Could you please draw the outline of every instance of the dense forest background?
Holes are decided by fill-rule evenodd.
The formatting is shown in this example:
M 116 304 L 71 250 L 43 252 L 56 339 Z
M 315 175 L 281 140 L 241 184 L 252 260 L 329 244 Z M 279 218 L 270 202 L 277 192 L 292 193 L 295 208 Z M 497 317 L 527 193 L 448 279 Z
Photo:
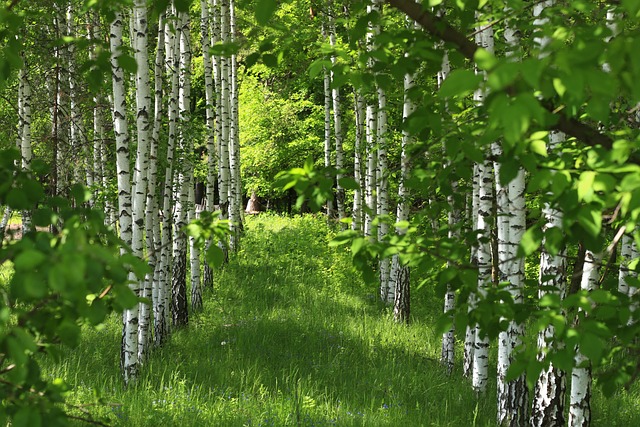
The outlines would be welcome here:
M 68 392 L 69 380 L 56 377 L 56 362 L 82 354 L 95 330 L 119 323 L 119 386 L 124 395 L 146 383 L 156 357 L 172 358 L 166 349 L 207 319 L 212 303 L 246 304 L 254 298 L 228 275 L 247 262 L 247 247 L 266 264 L 245 266 L 247 278 L 256 270 L 267 283 L 280 269 L 266 261 L 286 246 L 291 256 L 278 255 L 282 269 L 304 263 L 304 257 L 336 257 L 327 274 L 339 278 L 319 289 L 313 265 L 297 270 L 300 289 L 318 289 L 327 307 L 350 299 L 343 287 L 372 296 L 382 327 L 404 336 L 426 319 L 438 342 L 437 356 L 418 349 L 406 365 L 426 357 L 451 385 L 464 384 L 478 400 L 463 406 L 474 421 L 490 389 L 495 398 L 483 414 L 500 425 L 591 425 L 593 382 L 604 396 L 633 397 L 638 373 L 638 228 L 640 173 L 637 150 L 640 96 L 639 1 L 438 1 L 389 0 L 353 1 L 200 0 L 104 2 L 71 0 L 4 4 L 0 14 L 0 92 L 0 163 L 1 249 L 0 422 L 18 426 L 72 422 L 104 423 Z M 301 393 L 301 368 L 293 363 L 274 374 L 295 382 L 285 389 L 296 403 L 291 414 L 279 408 L 276 423 L 303 425 L 302 409 L 314 407 Z M 290 223 L 301 235 L 283 241 L 253 214 L 268 211 L 289 215 L 322 212 Z M 336 420 L 332 378 L 324 393 L 327 417 L 305 419 L 308 425 Z M 287 246 L 298 238 L 301 248 L 310 239 L 328 243 L 330 253 Z M 411 394 L 413 423 L 430 423 Z M 364 403 L 388 409 L 390 390 Z M 364 356 L 344 362 L 357 373 L 361 363 L 385 363 Z M 392 421 L 372 417 L 373 424 L 403 422 L 400 414 Z M 264 386 L 264 395 L 278 394 L 277 383 Z M 394 388 L 416 387 L 399 381 Z M 212 329 L 225 320 L 211 319 Z

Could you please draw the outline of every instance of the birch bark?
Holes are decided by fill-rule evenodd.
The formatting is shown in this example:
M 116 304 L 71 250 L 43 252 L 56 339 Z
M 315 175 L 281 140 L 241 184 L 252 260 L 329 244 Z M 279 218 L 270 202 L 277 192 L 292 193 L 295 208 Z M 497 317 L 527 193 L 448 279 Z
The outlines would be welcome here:
M 131 246 L 132 240 L 132 205 L 129 163 L 129 137 L 127 125 L 127 120 L 124 73 L 123 69 L 119 66 L 117 58 L 122 52 L 122 36 L 123 20 L 121 11 L 116 11 L 115 17 L 110 26 L 110 44 L 112 75 L 114 132 L 116 141 L 116 157 L 118 192 L 119 218 L 120 236 L 126 245 Z M 138 305 L 127 311 L 123 314 L 123 338 L 121 354 L 121 363 L 125 384 L 136 380 L 138 369 L 138 354 L 137 329 Z M 133 281 L 130 285 L 133 292 L 137 293 L 137 282 Z
M 591 423 L 591 408 L 590 404 L 592 380 L 591 373 L 591 364 L 587 357 L 582 354 L 578 345 L 576 352 L 574 362 L 574 367 L 571 378 L 570 399 L 568 425 L 571 427 L 588 427 Z M 586 250 L 581 281 L 581 289 L 588 292 L 596 289 L 598 285 L 600 264 L 602 263 L 603 252 L 594 253 L 592 250 Z

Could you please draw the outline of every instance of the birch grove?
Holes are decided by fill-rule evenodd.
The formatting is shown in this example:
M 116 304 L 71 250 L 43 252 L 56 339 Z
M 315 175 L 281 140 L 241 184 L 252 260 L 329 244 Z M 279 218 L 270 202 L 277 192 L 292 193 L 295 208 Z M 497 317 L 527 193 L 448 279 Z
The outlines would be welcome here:
M 109 303 L 122 313 L 120 360 L 124 385 L 134 386 L 157 348 L 167 343 L 175 329 L 199 325 L 217 299 L 227 274 L 246 253 L 241 238 L 261 209 L 295 215 L 322 209 L 337 254 L 345 248 L 380 317 L 393 319 L 404 332 L 422 323 L 426 305 L 437 304 L 441 318 L 428 320 L 438 341 L 434 355 L 430 345 L 415 351 L 452 379 L 459 374 L 480 407 L 496 378 L 495 423 L 508 426 L 590 425 L 594 416 L 593 387 L 601 383 L 605 392 L 632 386 L 638 370 L 630 361 L 637 352 L 639 173 L 636 145 L 640 100 L 636 59 L 637 7 L 628 1 L 604 6 L 571 1 L 448 3 L 426 5 L 414 0 L 372 0 L 365 2 L 296 2 L 215 0 L 117 3 L 65 1 L 44 5 L 9 2 L 0 17 L 5 29 L 0 71 L 4 107 L 0 110 L 7 161 L 0 165 L 6 185 L 0 189 L 2 249 L 9 267 L 20 271 L 17 254 L 34 241 L 32 249 L 44 253 L 43 229 L 49 229 L 47 250 L 55 251 L 70 238 L 69 223 L 99 221 L 101 229 L 86 240 L 119 251 L 121 264 L 103 267 L 105 287 L 78 297 L 88 312 Z M 4 362 L 37 353 L 41 331 L 29 331 L 15 352 L 13 331 L 1 336 L 0 378 L 20 364 Z M 5 306 L 15 311 L 28 288 L 9 285 Z M 46 277 L 43 305 L 63 294 Z M 243 205 L 249 194 L 255 208 L 244 217 Z M 339 266 L 317 266 L 331 278 Z M 87 322 L 74 319 L 69 325 L 79 328 Z M 111 290 L 125 285 L 126 295 Z

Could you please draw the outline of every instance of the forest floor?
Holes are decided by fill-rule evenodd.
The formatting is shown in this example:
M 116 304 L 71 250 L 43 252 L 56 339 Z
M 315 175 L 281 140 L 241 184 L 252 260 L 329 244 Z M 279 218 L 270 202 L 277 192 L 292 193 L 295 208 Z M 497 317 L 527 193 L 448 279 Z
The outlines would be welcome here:
M 80 347 L 65 351 L 59 362 L 47 364 L 45 375 L 63 379 L 70 385 L 69 402 L 110 425 L 133 427 L 146 426 L 495 426 L 495 382 L 491 383 L 487 394 L 477 399 L 457 367 L 450 377 L 438 362 L 441 338 L 433 329 L 442 308 L 433 286 L 414 287 L 430 272 L 413 272 L 412 315 L 409 326 L 394 324 L 389 309 L 378 303 L 376 288 L 365 285 L 351 265 L 349 253 L 344 247 L 330 248 L 326 245 L 334 233 L 319 216 L 287 218 L 263 214 L 247 219 L 246 235 L 242 238 L 241 249 L 215 277 L 215 287 L 206 291 L 204 311 L 191 316 L 189 327 L 174 332 L 169 343 L 154 352 L 142 369 L 137 385 L 124 389 L 119 372 L 120 319 L 115 315 L 99 329 L 85 329 Z M 596 387 L 593 404 L 594 426 L 640 426 L 640 387 L 606 400 Z

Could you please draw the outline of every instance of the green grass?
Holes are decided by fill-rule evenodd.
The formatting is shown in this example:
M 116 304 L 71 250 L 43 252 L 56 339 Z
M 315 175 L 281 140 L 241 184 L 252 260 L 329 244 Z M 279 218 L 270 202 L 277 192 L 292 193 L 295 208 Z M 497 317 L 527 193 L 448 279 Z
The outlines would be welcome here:
M 241 250 L 216 277 L 216 287 L 206 295 L 204 312 L 192 317 L 188 328 L 175 332 L 167 345 L 155 351 L 142 370 L 141 378 L 135 386 L 125 390 L 119 375 L 120 320 L 114 316 L 102 329 L 85 331 L 80 348 L 66 352 L 60 362 L 46 367 L 46 375 L 64 378 L 73 388 L 68 397 L 74 405 L 97 402 L 86 409 L 115 425 L 132 426 L 489 426 L 495 424 L 495 384 L 491 383 L 487 395 L 477 400 L 458 370 L 448 377 L 438 363 L 440 339 L 431 329 L 442 305 L 428 285 L 413 293 L 413 314 L 410 326 L 394 324 L 386 308 L 377 303 L 377 290 L 366 286 L 351 266 L 348 252 L 326 246 L 332 234 L 321 218 L 310 216 L 287 218 L 266 215 L 249 219 Z M 637 387 L 634 393 L 625 393 L 608 402 L 596 392 L 593 425 L 640 425 Z M 414 283 L 420 282 L 419 274 L 414 274 Z

